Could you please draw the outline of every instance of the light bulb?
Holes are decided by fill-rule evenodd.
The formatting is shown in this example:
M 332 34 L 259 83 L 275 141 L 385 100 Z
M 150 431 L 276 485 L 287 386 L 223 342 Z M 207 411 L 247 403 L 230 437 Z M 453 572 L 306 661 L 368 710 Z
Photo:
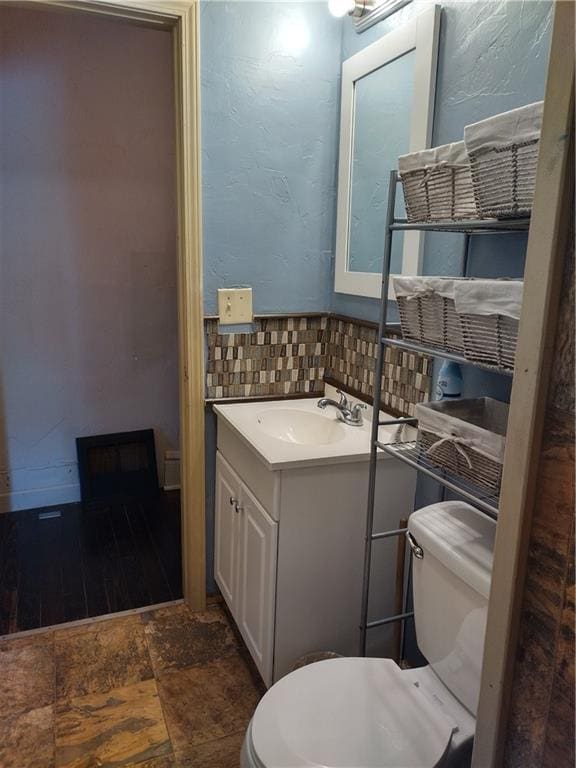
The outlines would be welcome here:
M 355 0 L 328 0 L 328 8 L 331 14 L 335 17 L 339 18 L 351 13 L 354 11 L 356 5 Z

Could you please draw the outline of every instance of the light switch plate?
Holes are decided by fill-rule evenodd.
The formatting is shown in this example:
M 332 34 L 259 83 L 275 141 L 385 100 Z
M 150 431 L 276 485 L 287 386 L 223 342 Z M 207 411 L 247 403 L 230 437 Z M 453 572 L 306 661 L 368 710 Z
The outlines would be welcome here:
M 252 300 L 252 288 L 248 287 L 240 288 L 224 288 L 218 289 L 218 300 L 219 320 L 221 324 L 239 324 L 252 322 L 253 317 Z

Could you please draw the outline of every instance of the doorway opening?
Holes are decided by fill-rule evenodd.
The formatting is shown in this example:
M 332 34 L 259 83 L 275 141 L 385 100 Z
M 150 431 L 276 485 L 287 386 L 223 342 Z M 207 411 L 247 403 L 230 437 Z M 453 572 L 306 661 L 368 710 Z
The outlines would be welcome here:
M 190 390 L 201 387 L 201 337 L 192 334 L 201 314 L 201 293 L 182 287 L 183 276 L 199 274 L 199 231 L 184 227 L 183 207 L 192 218 L 197 207 L 195 167 L 183 169 L 183 158 L 198 139 L 193 129 L 184 131 L 183 79 L 192 66 L 183 53 L 183 38 L 194 27 L 190 5 L 179 14 L 125 24 L 136 7 L 110 6 L 105 14 L 72 11 L 69 2 L 65 14 L 39 6 L 1 6 L 2 110 L 2 245 L 0 263 L 2 373 L 0 382 L 0 635 L 185 598 L 195 609 L 204 607 L 203 483 L 195 483 L 200 497 L 181 503 L 180 481 L 174 475 L 175 457 L 182 459 L 183 485 L 203 473 L 202 406 L 190 404 Z M 128 441 L 104 450 L 107 436 L 130 432 Z M 194 533 L 182 558 L 182 522 Z M 190 450 L 191 426 L 196 426 L 196 445 Z M 94 11 L 93 3 L 72 10 Z M 88 444 L 96 435 L 101 451 Z

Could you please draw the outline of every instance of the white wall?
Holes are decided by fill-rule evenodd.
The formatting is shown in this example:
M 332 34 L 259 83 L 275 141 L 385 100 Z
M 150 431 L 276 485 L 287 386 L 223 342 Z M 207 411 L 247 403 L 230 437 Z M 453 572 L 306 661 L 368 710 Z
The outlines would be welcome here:
M 178 428 L 175 177 L 170 33 L 88 16 L 0 6 L 0 510 L 23 508 L 78 500 L 79 494 L 74 438 L 80 436 L 150 427 L 155 429 L 159 457 L 166 448 L 178 448 Z

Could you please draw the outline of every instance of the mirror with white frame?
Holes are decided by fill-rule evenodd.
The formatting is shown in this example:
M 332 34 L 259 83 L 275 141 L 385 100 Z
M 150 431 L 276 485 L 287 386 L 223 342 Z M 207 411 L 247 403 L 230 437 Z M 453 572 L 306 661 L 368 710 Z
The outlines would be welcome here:
M 396 168 L 399 155 L 428 148 L 431 140 L 440 13 L 439 6 L 433 6 L 344 62 L 342 70 L 342 84 L 336 249 L 335 292 L 379 298 L 381 291 L 381 275 L 390 171 Z M 420 274 L 423 235 L 418 232 L 399 232 L 394 238 L 391 259 L 391 273 Z M 396 216 L 403 217 L 401 193 L 397 198 Z

